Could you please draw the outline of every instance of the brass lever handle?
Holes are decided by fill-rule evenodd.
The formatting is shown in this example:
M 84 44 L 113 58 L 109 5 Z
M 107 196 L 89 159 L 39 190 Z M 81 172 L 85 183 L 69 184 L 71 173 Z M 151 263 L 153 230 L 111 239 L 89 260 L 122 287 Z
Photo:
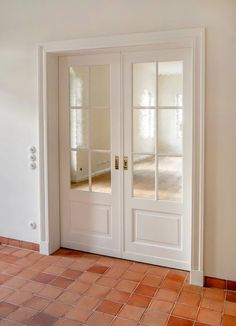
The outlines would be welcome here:
M 115 156 L 115 169 L 118 170 L 119 170 L 119 156 Z
M 123 166 L 124 170 L 128 170 L 128 156 L 124 156 L 123 162 Z

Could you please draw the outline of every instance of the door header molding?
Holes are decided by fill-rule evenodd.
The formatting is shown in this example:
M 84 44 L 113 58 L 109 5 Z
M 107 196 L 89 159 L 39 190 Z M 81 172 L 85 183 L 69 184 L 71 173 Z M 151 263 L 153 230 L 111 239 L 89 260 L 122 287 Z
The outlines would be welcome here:
M 192 232 L 191 283 L 203 286 L 203 268 L 204 208 L 204 160 L 205 126 L 205 28 L 200 28 L 144 33 L 139 33 L 86 38 L 71 40 L 41 43 L 37 45 L 38 51 L 38 103 L 39 125 L 39 141 L 40 203 L 40 253 L 49 254 L 60 248 L 60 223 L 59 200 L 59 151 L 58 147 L 59 141 L 58 118 L 58 57 L 62 55 L 70 55 L 83 53 L 125 51 L 157 48 L 161 49 L 178 48 L 183 48 L 187 47 L 192 49 L 193 75 L 193 160 L 193 204 Z

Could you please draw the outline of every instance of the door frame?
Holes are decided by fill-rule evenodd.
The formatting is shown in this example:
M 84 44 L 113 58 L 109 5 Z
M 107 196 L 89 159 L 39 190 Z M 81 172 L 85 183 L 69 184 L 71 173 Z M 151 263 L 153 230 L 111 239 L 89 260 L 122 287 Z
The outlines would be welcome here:
M 203 286 L 204 226 L 204 164 L 205 130 L 205 28 L 199 28 L 191 29 L 159 32 L 129 34 L 113 36 L 91 38 L 43 43 L 38 45 L 38 100 L 39 134 L 39 161 L 40 211 L 40 253 L 48 255 L 57 250 L 60 246 L 59 175 L 59 138 L 58 115 L 58 59 L 60 55 L 66 55 L 86 53 L 104 53 L 125 51 L 147 49 L 167 49 L 190 48 L 192 52 L 193 74 L 193 87 L 192 91 L 193 97 L 193 147 L 193 180 L 192 189 L 193 193 L 192 204 L 193 209 L 191 235 L 191 264 L 190 283 Z

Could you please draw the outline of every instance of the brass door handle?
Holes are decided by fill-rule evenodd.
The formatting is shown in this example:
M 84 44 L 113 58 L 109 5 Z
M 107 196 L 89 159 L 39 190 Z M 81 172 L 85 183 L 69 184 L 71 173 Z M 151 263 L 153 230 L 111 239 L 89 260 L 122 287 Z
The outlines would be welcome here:
M 119 156 L 115 156 L 115 169 L 118 170 L 119 170 Z
M 128 170 L 128 156 L 124 156 L 123 163 L 123 168 L 124 170 Z

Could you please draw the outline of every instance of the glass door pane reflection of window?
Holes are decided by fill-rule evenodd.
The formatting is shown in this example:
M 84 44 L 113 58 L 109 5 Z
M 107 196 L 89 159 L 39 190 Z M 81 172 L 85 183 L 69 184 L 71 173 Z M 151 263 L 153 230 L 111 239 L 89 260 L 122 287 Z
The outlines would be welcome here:
M 133 64 L 133 106 L 138 107 L 146 107 L 155 106 L 156 104 L 156 65 L 155 61 L 150 63 L 137 63 Z
M 156 118 L 156 113 L 154 109 L 134 109 L 133 112 L 133 152 L 138 153 L 154 153 L 155 151 L 155 140 L 156 128 L 155 124 Z
M 88 154 L 88 150 L 81 150 L 79 151 L 71 151 L 71 188 L 74 188 L 85 191 L 89 191 L 89 183 Z
M 70 77 L 70 106 L 73 107 L 87 107 L 89 103 L 89 67 L 87 66 L 80 66 L 76 67 L 70 67 L 69 71 Z
M 70 122 L 71 142 L 71 148 L 75 149 L 78 148 L 87 148 L 88 146 L 88 126 L 89 128 L 88 121 L 88 110 L 80 109 L 71 109 L 70 113 L 70 117 L 71 121 Z

